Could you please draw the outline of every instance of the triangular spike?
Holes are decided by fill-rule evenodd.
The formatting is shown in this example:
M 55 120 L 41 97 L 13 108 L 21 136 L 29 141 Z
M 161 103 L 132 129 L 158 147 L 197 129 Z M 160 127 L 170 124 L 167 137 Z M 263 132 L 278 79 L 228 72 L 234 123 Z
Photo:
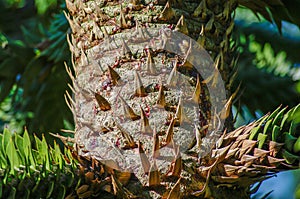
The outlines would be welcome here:
M 121 39 L 122 45 L 122 55 L 125 56 L 131 56 L 132 54 L 132 53 L 129 47 L 126 43 L 124 39 L 123 38 Z
M 94 95 L 99 106 L 100 110 L 105 111 L 107 111 L 111 109 L 111 105 L 110 104 L 104 97 L 99 94 L 95 92 Z
M 164 91 L 164 87 L 162 83 L 161 82 L 158 94 L 158 98 L 156 102 L 156 106 L 159 108 L 165 108 L 166 104 L 165 96 Z
M 172 118 L 172 119 L 167 130 L 167 131 L 166 135 L 167 134 L 165 142 L 165 145 L 168 145 L 173 139 L 174 130 L 175 118 Z
M 168 1 L 165 6 L 161 14 L 160 15 L 160 19 L 166 21 L 171 20 L 174 16 L 175 18 L 175 14 L 173 10 L 174 9 L 172 9 L 170 4 L 169 1 Z
M 115 123 L 117 127 L 120 131 L 122 136 L 125 140 L 125 147 L 124 145 L 123 149 L 129 149 L 136 148 L 137 146 L 137 145 L 134 140 L 132 136 L 117 122 L 115 120 Z
M 148 50 L 148 55 L 146 65 L 146 69 L 147 73 L 151 75 L 155 75 L 157 73 L 153 57 L 152 56 L 150 50 Z
M 68 10 L 71 14 L 72 15 L 74 15 L 77 11 L 77 7 L 73 4 L 75 3 L 71 3 L 73 2 L 69 0 L 66 0 L 66 6 Z
M 119 80 L 121 79 L 119 75 L 114 69 L 109 66 L 108 67 L 108 71 L 110 76 L 111 82 L 112 80 L 113 85 L 117 85 Z
M 199 104 L 201 99 L 200 97 L 201 93 L 201 84 L 200 79 L 198 74 L 197 77 L 197 81 L 195 90 L 193 94 L 192 98 L 195 103 Z
M 149 124 L 149 121 L 144 111 L 140 105 L 141 115 L 141 132 L 144 133 L 148 134 L 152 134 L 153 131 Z
M 150 164 L 149 160 L 146 155 L 140 141 L 138 143 L 139 154 L 142 166 L 145 174 L 148 174 L 150 170 Z
M 180 96 L 176 111 L 175 115 L 176 123 L 177 121 L 180 126 L 184 120 L 184 116 L 182 103 L 182 99 Z
M 195 133 L 196 141 L 196 145 L 198 148 L 199 150 L 201 148 L 202 142 L 202 138 L 201 133 L 199 129 L 195 123 Z
M 160 156 L 159 145 L 160 145 L 159 142 L 159 136 L 157 134 L 155 129 L 154 128 L 153 135 L 153 146 L 152 155 L 153 159 L 158 158 Z
M 160 171 L 159 173 L 158 168 L 154 159 L 153 163 L 150 168 L 149 180 L 148 184 L 150 187 L 155 186 L 161 185 L 160 184 Z
M 121 5 L 120 12 L 119 24 L 120 28 L 124 29 L 127 28 L 128 28 L 127 22 L 126 21 L 125 16 L 122 10 L 122 6 Z
M 177 85 L 178 76 L 177 72 L 177 68 L 178 60 L 176 59 L 172 70 L 167 80 L 167 85 L 171 87 L 176 87 Z
M 81 62 L 81 66 L 87 66 L 88 64 L 88 59 L 83 49 L 81 49 L 81 59 L 80 57 Z
M 121 99 L 123 108 L 123 111 L 125 118 L 130 119 L 133 121 L 140 119 L 140 116 L 135 113 L 134 111 L 121 96 L 118 97 Z
M 145 88 L 142 83 L 139 73 L 136 70 L 135 72 L 135 91 L 134 95 L 138 97 L 143 97 L 147 96 L 147 94 L 145 90 Z
M 180 183 L 181 179 L 180 177 L 174 186 L 171 190 L 167 198 L 168 199 L 179 199 L 181 198 L 180 193 Z
M 182 157 L 180 155 L 180 151 L 178 146 L 176 157 L 175 155 L 175 159 L 174 164 L 173 166 L 171 175 L 173 176 L 180 177 L 180 176 L 182 169 Z
M 188 35 L 188 30 L 187 25 L 185 21 L 183 14 L 178 21 L 176 26 L 175 29 L 175 30 L 183 33 L 184 34 Z
M 94 20 L 93 22 L 93 26 L 92 33 L 95 35 L 96 39 L 100 39 L 99 40 L 103 38 L 103 36 L 100 29 L 98 25 Z
M 220 114 L 220 118 L 222 119 L 226 119 L 230 114 L 232 106 L 233 100 L 234 100 L 236 96 L 239 91 L 241 84 L 240 84 L 236 90 L 230 97 L 226 103 Z

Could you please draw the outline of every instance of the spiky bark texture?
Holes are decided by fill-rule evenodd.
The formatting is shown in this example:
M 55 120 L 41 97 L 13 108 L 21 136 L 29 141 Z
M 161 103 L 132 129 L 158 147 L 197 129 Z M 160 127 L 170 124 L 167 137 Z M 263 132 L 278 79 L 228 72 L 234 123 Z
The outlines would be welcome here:
M 249 140 L 249 132 L 257 123 L 242 128 L 222 137 L 216 146 L 212 135 L 210 142 L 203 145 L 202 140 L 210 127 L 217 136 L 221 129 L 207 124 L 216 117 L 230 117 L 230 110 L 233 97 L 230 92 L 230 88 L 234 62 L 233 50 L 230 46 L 230 38 L 233 27 L 232 14 L 237 5 L 236 1 L 216 1 L 204 0 L 200 1 L 162 0 L 95 1 L 65 0 L 70 14 L 65 14 L 73 31 L 68 40 L 73 57 L 75 77 L 67 66 L 66 68 L 73 81 L 73 98 L 67 93 L 67 102 L 73 113 L 76 122 L 75 137 L 78 153 L 98 160 L 116 170 L 130 168 L 134 170 L 137 178 L 132 178 L 126 189 L 114 174 L 114 170 L 110 170 L 112 187 L 106 190 L 112 192 L 119 198 L 176 198 L 199 197 L 228 198 L 234 196 L 249 196 L 249 185 L 257 180 L 263 172 L 269 170 L 270 159 L 274 158 L 270 152 L 261 153 L 255 149 L 256 141 Z M 214 114 L 208 97 L 206 83 L 210 81 L 216 84 L 216 73 L 206 80 L 198 74 L 193 74 L 194 70 L 184 58 L 163 50 L 151 49 L 147 46 L 140 48 L 142 42 L 149 43 L 153 28 L 158 28 L 158 41 L 163 48 L 167 43 L 169 31 L 179 31 L 198 41 L 208 52 L 213 59 L 216 67 L 220 72 L 226 88 L 228 100 L 221 115 Z M 187 102 L 195 102 L 201 111 L 197 115 L 183 105 Z M 180 85 L 190 96 L 184 96 L 172 87 Z M 196 126 L 182 124 L 189 124 L 189 118 L 197 118 Z M 269 161 L 266 168 L 253 165 L 264 165 L 259 158 Z M 180 153 L 186 142 L 189 142 L 184 154 Z M 182 50 L 189 53 L 189 41 Z M 225 126 L 231 129 L 232 123 L 228 121 Z M 108 160 L 119 156 L 118 162 Z M 183 84 L 185 78 L 189 80 L 187 84 Z M 165 151 L 159 150 L 164 146 Z

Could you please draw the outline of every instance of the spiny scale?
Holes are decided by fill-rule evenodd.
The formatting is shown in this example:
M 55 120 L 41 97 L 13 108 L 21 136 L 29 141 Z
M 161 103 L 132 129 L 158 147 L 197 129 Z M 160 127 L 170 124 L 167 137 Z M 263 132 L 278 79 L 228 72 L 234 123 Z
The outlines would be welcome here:
M 166 102 L 165 97 L 163 84 L 161 82 L 158 94 L 158 98 L 156 102 L 156 106 L 159 108 L 165 108 L 166 104 Z
M 134 112 L 134 111 L 120 95 L 119 97 L 121 100 L 123 108 L 123 110 L 125 118 L 130 119 L 133 121 L 140 119 L 141 117 Z
M 152 56 L 150 50 L 148 50 L 148 55 L 146 65 L 146 69 L 147 73 L 151 75 L 155 75 L 157 73 L 156 70 L 154 61 Z
M 95 92 L 94 95 L 101 111 L 109 111 L 111 109 L 111 105 L 110 104 L 104 97 L 99 94 Z
M 114 86 L 118 84 L 118 82 L 121 78 L 119 75 L 112 67 L 108 66 L 108 69 L 111 80 Z
M 145 88 L 142 83 L 141 78 L 138 72 L 136 70 L 135 73 L 135 96 L 139 97 L 143 97 L 147 96 L 147 94 Z
M 169 76 L 167 80 L 167 85 L 171 87 L 176 87 L 178 78 L 177 69 L 178 60 L 176 59 L 174 64 L 173 67 L 172 71 L 171 71 Z
M 201 85 L 199 75 L 197 77 L 197 81 L 195 90 L 192 97 L 193 101 L 198 104 L 199 102 L 200 104 L 201 95 L 200 97 L 201 93 Z
M 175 17 L 175 13 L 174 13 L 173 9 L 172 9 L 170 4 L 169 1 L 168 1 L 165 6 L 160 16 L 160 19 L 163 20 L 167 21 L 168 20 L 173 19 L 171 18 Z
M 139 154 L 142 166 L 145 174 L 148 174 L 150 170 L 150 163 L 141 144 L 140 140 L 138 143 Z
M 141 119 L 141 132 L 144 133 L 148 134 L 152 134 L 153 131 L 149 124 L 149 121 L 144 110 L 143 110 L 141 106 L 140 105 Z

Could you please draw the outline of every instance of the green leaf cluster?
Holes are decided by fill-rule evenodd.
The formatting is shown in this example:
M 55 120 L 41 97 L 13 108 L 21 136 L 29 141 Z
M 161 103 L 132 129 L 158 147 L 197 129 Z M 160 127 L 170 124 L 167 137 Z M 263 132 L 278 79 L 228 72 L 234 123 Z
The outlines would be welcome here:
M 33 3 L 27 0 L 23 6 L 14 6 L 0 1 L 0 87 L 0 103 L 6 101 L 11 101 L 10 112 L 5 113 L 16 117 L 16 113 L 23 113 L 29 130 L 37 132 L 57 132 L 67 124 L 72 127 L 73 120 L 71 113 L 65 103 L 63 97 L 64 93 L 68 88 L 69 78 L 64 68 L 63 62 L 70 60 L 70 55 L 66 38 L 69 26 L 62 12 L 65 7 L 62 0 L 36 1 Z M 0 124 L 6 123 L 5 119 L 0 119 Z M 29 113 L 34 117 L 26 117 Z M 7 100 L 7 98 L 12 98 L 12 100 Z M 48 134 L 44 135 L 49 138 Z
M 55 143 L 53 147 L 49 147 L 45 138 L 40 139 L 34 135 L 34 142 L 32 143 L 26 129 L 22 136 L 16 134 L 12 134 L 8 129 L 4 129 L 3 134 L 0 134 L 0 141 L 1 145 L 0 150 L 0 198 L 64 198 L 69 188 L 74 188 L 80 177 L 76 175 L 77 165 L 72 156 L 70 150 L 64 148 L 64 154 L 60 149 L 59 145 Z
M 253 128 L 251 131 L 249 139 L 256 140 L 258 141 L 258 148 L 263 148 L 267 145 L 267 141 L 273 143 L 268 145 L 276 146 L 278 151 L 282 148 L 281 152 L 280 157 L 285 159 L 288 164 L 295 165 L 299 164 L 300 160 L 300 103 L 297 106 L 287 111 L 287 107 L 283 108 L 279 107 L 272 113 L 263 117 L 258 121 L 259 125 Z

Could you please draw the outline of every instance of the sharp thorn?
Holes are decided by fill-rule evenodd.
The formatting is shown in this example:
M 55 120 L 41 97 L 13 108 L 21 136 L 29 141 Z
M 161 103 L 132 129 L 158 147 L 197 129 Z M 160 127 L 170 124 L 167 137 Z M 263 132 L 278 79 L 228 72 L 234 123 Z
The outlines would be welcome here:
M 148 174 L 150 170 L 150 164 L 149 160 L 146 155 L 140 141 L 138 143 L 139 153 L 141 161 L 142 166 L 145 174 Z
M 140 105 L 141 115 L 141 132 L 144 133 L 148 134 L 152 134 L 153 131 L 149 124 L 149 121 L 146 115 L 144 110 L 143 110 L 141 106 Z
M 162 12 L 163 13 L 161 13 L 159 18 L 162 20 L 166 21 L 171 20 L 174 16 L 175 18 L 175 14 L 173 10 L 174 9 L 172 9 L 170 4 L 169 1 L 168 1 L 165 6 Z
M 94 95 L 97 102 L 101 111 L 107 111 L 111 109 L 111 106 L 109 102 L 101 95 L 95 92 Z
M 201 84 L 200 79 L 198 74 L 197 77 L 197 81 L 195 90 L 193 94 L 192 98 L 195 103 L 199 104 L 201 99 L 200 96 L 201 98 Z
M 159 143 L 159 138 L 158 134 L 157 134 L 155 129 L 154 128 L 153 135 L 153 146 L 152 155 L 153 159 L 155 159 L 159 157 L 160 157 L 160 153 L 159 148 L 160 148 Z
M 154 161 L 150 168 L 149 181 L 149 183 L 148 183 L 150 187 L 156 186 L 160 185 L 160 171 L 159 173 L 158 168 L 156 164 L 155 159 Z
M 124 145 L 123 149 L 129 149 L 136 148 L 137 146 L 137 145 L 134 140 L 132 136 L 117 122 L 115 120 L 115 123 L 117 127 L 120 131 L 122 136 L 125 140 L 125 147 Z
M 127 22 L 126 21 L 125 16 L 122 10 L 122 6 L 121 5 L 120 12 L 119 24 L 120 28 L 124 29 L 127 28 L 128 28 Z
M 147 96 L 147 94 L 145 90 L 145 88 L 142 83 L 139 73 L 136 70 L 135 72 L 135 91 L 134 95 L 138 97 L 143 97 Z
M 155 75 L 157 72 L 155 66 L 154 60 L 151 54 L 150 50 L 148 50 L 148 55 L 146 65 L 146 69 L 147 73 L 151 75 Z
M 183 15 L 181 15 L 180 19 L 179 19 L 175 28 L 175 30 L 183 33 L 184 34 L 188 35 L 188 30 L 187 25 L 186 23 Z
M 161 82 L 158 94 L 158 98 L 156 102 L 156 106 L 159 108 L 165 108 L 166 104 L 166 102 L 165 97 L 163 84 Z
M 122 102 L 123 110 L 125 118 L 130 119 L 133 121 L 140 119 L 141 117 L 135 113 L 133 109 L 129 106 L 125 100 L 119 95 L 119 99 L 120 98 Z
M 113 84 L 113 85 L 117 85 L 119 80 L 121 79 L 119 75 L 114 69 L 109 66 L 108 65 L 108 69 L 111 80 Z
M 171 123 L 170 123 L 168 128 L 167 130 L 167 134 L 166 138 L 165 145 L 167 145 L 173 140 L 174 130 L 175 118 L 172 118 Z
M 177 85 L 178 76 L 177 72 L 177 68 L 178 60 L 176 59 L 172 70 L 167 80 L 167 85 L 171 87 L 176 87 Z

